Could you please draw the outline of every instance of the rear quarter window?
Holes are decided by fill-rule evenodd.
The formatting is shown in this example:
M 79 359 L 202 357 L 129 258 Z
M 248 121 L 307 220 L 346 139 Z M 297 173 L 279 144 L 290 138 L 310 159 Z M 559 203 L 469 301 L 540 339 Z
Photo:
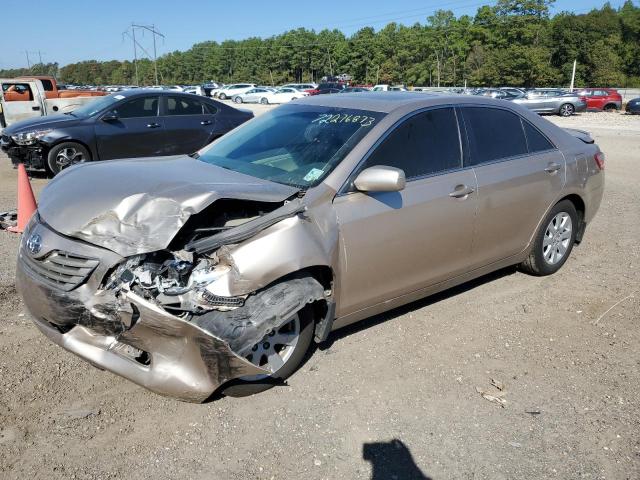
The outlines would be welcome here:
M 506 110 L 486 107 L 466 107 L 462 109 L 469 142 L 470 152 L 469 165 L 478 165 L 528 153 L 527 142 L 519 115 Z
M 555 149 L 555 146 L 540 132 L 535 127 L 525 120 L 522 120 L 522 124 L 525 132 L 528 148 L 529 153 L 532 153 Z

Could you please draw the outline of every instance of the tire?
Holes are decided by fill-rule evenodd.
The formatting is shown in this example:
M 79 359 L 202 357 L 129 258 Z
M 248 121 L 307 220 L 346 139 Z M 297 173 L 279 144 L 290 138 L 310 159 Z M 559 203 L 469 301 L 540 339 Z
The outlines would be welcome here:
M 616 105 L 612 104 L 608 104 L 604 106 L 603 110 L 606 112 L 615 112 L 617 109 Z
M 556 272 L 563 266 L 570 254 L 575 243 L 576 235 L 580 227 L 578 214 L 573 203 L 567 199 L 556 204 L 549 212 L 543 221 L 536 235 L 533 246 L 527 259 L 520 265 L 521 269 L 527 273 L 538 276 L 550 275 Z M 567 223 L 566 216 L 571 223 Z M 555 230 L 554 225 L 560 228 Z M 565 227 L 571 228 L 568 232 Z M 557 255 L 561 252 L 559 259 Z
M 269 104 L 268 99 L 263 97 L 263 98 L 260 99 L 260 104 L 264 105 L 268 105 Z
M 220 93 L 218 97 L 221 100 L 226 100 L 227 98 L 226 94 L 222 93 Z
M 238 104 L 239 104 L 243 103 L 243 101 L 241 97 L 237 96 L 233 98 L 233 101 Z
M 49 152 L 47 156 L 47 168 L 52 175 L 54 176 L 64 169 L 72 165 L 92 160 L 89 150 L 81 144 L 74 142 L 64 142 L 54 146 Z
M 572 104 L 568 103 L 567 103 L 560 106 L 558 114 L 563 117 L 568 117 L 572 116 L 575 112 L 575 108 Z
M 226 384 L 221 390 L 221 394 L 232 397 L 243 397 L 253 395 L 267 390 L 278 384 L 280 384 L 294 373 L 298 368 L 302 362 L 313 340 L 314 330 L 315 325 L 311 311 L 308 307 L 296 313 L 300 327 L 297 342 L 293 351 L 282 367 L 278 369 L 275 373 L 263 379 L 257 380 L 252 380 L 236 379 Z

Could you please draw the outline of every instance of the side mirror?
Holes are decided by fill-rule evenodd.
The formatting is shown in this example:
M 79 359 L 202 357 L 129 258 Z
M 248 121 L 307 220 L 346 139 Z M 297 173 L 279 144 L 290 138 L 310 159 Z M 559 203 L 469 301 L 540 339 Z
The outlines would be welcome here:
M 102 121 L 108 122 L 112 122 L 118 120 L 118 117 L 114 110 L 113 111 L 106 114 L 102 117 Z
M 403 190 L 406 184 L 406 179 L 404 171 L 397 168 L 386 166 L 374 166 L 366 169 L 359 173 L 354 182 L 354 184 L 357 190 L 367 192 L 395 192 Z

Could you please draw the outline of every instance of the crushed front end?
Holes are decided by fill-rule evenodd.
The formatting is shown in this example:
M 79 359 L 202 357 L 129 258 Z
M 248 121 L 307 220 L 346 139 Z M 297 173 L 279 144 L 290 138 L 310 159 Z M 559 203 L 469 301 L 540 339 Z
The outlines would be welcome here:
M 31 140 L 19 143 L 8 135 L 2 135 L 0 138 L 0 149 L 10 158 L 13 166 L 23 163 L 27 169 L 45 169 L 44 152 L 44 146 L 35 140 Z
M 126 259 L 109 250 L 60 235 L 39 220 L 36 214 L 25 232 L 18 256 L 17 286 L 37 326 L 49 339 L 98 367 L 113 372 L 157 393 L 186 401 L 203 402 L 221 385 L 234 378 L 268 374 L 265 370 L 254 365 L 230 349 L 229 343 L 191 321 L 189 309 L 230 310 L 243 304 L 243 297 L 219 298 L 202 288 L 215 274 L 206 261 L 194 265 L 167 252 L 136 256 Z

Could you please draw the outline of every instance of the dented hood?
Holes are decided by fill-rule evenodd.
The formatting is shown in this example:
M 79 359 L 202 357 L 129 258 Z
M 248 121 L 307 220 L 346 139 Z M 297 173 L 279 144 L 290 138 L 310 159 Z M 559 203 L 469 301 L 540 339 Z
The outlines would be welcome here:
M 145 253 L 165 248 L 191 215 L 199 212 L 220 198 L 273 202 L 281 202 L 296 193 L 297 189 L 217 167 L 186 156 L 165 157 L 93 162 L 70 168 L 54 178 L 42 192 L 38 209 L 41 219 L 58 232 L 111 250 L 123 256 Z

